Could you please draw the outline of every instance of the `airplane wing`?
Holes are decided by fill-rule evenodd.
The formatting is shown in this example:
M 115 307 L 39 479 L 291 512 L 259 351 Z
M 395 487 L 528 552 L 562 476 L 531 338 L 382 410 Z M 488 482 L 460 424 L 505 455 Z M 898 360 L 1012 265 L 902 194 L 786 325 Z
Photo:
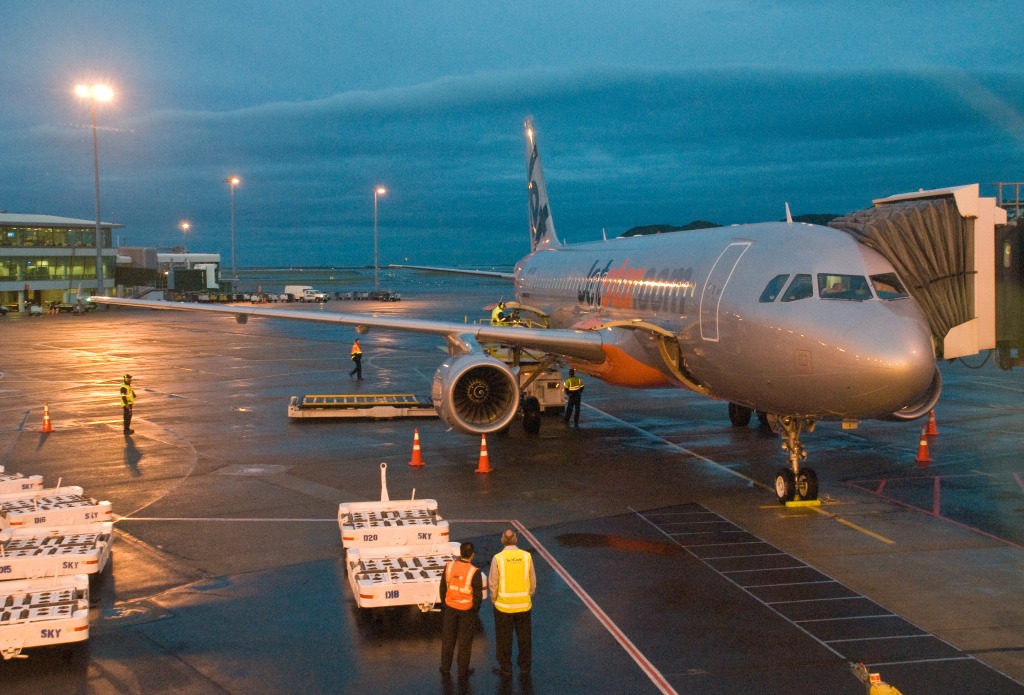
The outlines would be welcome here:
M 500 279 L 513 280 L 517 279 L 515 273 L 508 272 L 475 270 L 444 267 L 435 267 L 411 265 L 402 265 L 392 264 L 387 267 L 398 269 L 407 269 L 450 274 L 458 274 L 498 278 Z
M 495 326 L 488 324 L 463 324 L 431 320 L 318 311 L 308 311 L 234 305 L 217 305 L 97 296 L 89 299 L 93 303 L 166 310 L 215 313 L 234 316 L 239 323 L 244 323 L 251 317 L 296 320 L 354 326 L 358 328 L 375 328 L 436 335 L 454 341 L 474 340 L 479 344 L 499 344 L 542 351 L 581 360 L 598 362 L 604 359 L 600 332 L 563 329 L 536 329 L 519 326 Z M 470 352 L 468 348 L 460 351 Z

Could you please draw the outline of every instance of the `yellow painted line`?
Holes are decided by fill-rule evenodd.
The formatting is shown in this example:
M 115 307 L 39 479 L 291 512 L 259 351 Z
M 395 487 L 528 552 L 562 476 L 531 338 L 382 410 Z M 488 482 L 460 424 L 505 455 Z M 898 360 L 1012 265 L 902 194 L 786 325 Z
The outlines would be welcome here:
M 820 508 L 820 506 L 800 505 L 794 505 L 794 507 L 801 508 L 807 508 L 861 533 L 887 544 L 896 544 L 892 540 L 871 531 Z M 760 508 L 767 510 L 786 510 L 789 506 L 784 507 L 780 505 L 761 505 Z M 787 519 L 794 519 L 805 518 L 805 515 L 795 513 L 793 514 L 782 514 L 778 518 Z
M 814 511 L 824 516 L 826 516 L 850 528 L 860 532 L 870 537 L 887 544 L 896 544 L 892 540 L 868 530 L 862 527 L 821 509 L 818 507 L 809 507 Z

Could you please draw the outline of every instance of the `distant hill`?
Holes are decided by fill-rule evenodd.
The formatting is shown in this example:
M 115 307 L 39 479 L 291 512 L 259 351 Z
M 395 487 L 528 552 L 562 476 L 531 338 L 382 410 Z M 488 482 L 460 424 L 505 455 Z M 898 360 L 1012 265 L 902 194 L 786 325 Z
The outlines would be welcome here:
M 672 232 L 721 227 L 722 225 L 713 222 L 702 220 L 695 220 L 683 226 L 678 226 L 663 224 L 647 225 L 634 227 L 622 233 L 620 237 L 626 237 L 665 233 Z
M 834 219 L 841 216 L 836 214 L 827 213 L 823 214 L 812 214 L 798 215 L 793 217 L 794 222 L 802 222 L 824 226 Z
M 704 229 L 720 227 L 724 225 L 704 220 L 695 220 L 683 226 L 677 226 L 665 224 L 644 225 L 631 228 L 622 233 L 620 237 L 627 237 Z M 801 222 L 825 226 L 840 215 L 827 213 L 823 214 L 810 214 L 798 215 L 793 217 L 794 222 Z

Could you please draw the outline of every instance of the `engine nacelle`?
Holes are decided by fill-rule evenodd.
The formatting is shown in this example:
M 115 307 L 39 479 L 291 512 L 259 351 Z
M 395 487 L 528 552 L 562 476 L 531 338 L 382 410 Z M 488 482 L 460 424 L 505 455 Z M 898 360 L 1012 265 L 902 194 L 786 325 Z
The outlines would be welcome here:
M 441 418 L 452 427 L 467 434 L 487 434 L 507 427 L 518 412 L 520 393 L 517 376 L 510 367 L 503 362 L 487 355 L 473 352 L 456 355 L 448 359 L 435 373 L 431 393 L 434 406 Z

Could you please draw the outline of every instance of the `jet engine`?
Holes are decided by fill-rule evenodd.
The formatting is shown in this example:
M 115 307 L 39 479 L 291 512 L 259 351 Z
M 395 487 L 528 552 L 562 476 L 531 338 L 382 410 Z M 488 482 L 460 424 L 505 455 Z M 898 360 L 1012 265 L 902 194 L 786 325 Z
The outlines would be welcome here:
M 441 418 L 452 427 L 467 434 L 487 434 L 507 427 L 518 412 L 520 393 L 517 376 L 510 367 L 500 360 L 477 352 L 454 355 L 442 364 L 434 376 L 431 393 L 434 406 Z
M 907 405 L 884 419 L 891 420 L 904 421 L 917 419 L 926 415 L 934 408 L 940 396 L 942 388 L 942 379 L 938 368 L 936 368 L 930 385 L 921 395 L 916 402 Z

